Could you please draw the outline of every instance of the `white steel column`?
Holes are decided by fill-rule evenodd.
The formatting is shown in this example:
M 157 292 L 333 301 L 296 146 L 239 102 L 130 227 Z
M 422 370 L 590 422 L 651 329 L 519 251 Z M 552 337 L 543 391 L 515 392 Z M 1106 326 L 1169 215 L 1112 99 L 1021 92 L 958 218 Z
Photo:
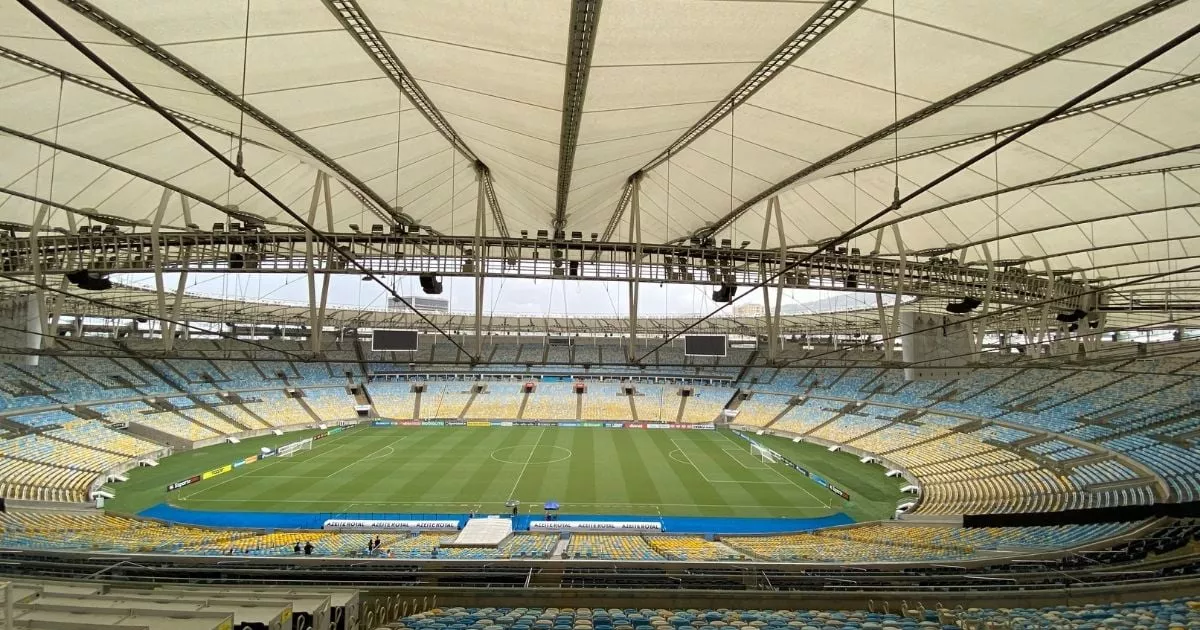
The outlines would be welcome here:
M 171 351 L 173 347 L 176 330 L 176 326 L 175 322 L 179 321 L 188 274 L 188 266 L 192 251 L 190 246 L 185 246 L 178 280 L 170 317 L 171 321 L 167 325 L 164 346 L 167 351 Z M 187 332 L 186 327 L 182 329 L 183 334 Z
M 782 293 L 785 280 L 782 273 L 776 280 L 774 305 L 772 305 L 771 288 L 768 283 L 762 286 L 764 305 L 764 315 L 767 331 L 767 356 L 769 360 L 777 359 L 781 350 L 780 330 Z M 772 218 L 774 217 L 777 237 L 779 254 L 776 271 L 780 271 L 786 266 L 787 243 L 783 225 L 781 206 L 777 196 L 772 196 L 768 201 L 764 214 L 763 232 L 759 247 L 766 251 Z M 762 269 L 762 276 L 767 276 L 766 272 Z
M 44 326 L 46 322 L 46 298 L 43 286 L 44 277 L 40 252 L 39 235 L 49 210 L 49 205 L 43 204 L 37 210 L 29 232 L 30 257 L 33 274 L 33 279 L 36 285 L 34 292 L 36 297 L 39 326 Z
M 890 338 L 887 314 L 883 303 L 882 292 L 876 290 L 875 294 L 878 318 L 879 332 L 883 341 L 884 359 L 887 361 L 893 361 L 893 348 L 895 340 Z
M 58 327 L 64 306 L 66 302 L 66 296 L 62 293 L 57 293 L 51 301 L 50 324 L 50 334 L 58 336 Z M 65 213 L 68 223 L 69 230 L 73 235 L 77 230 L 77 225 L 74 213 Z M 65 275 L 59 280 L 59 291 L 67 291 L 70 284 Z
M 886 337 L 885 343 L 894 343 L 898 334 L 899 319 L 904 283 L 904 277 L 906 269 L 906 249 L 903 242 L 898 224 L 893 224 L 892 229 L 899 257 L 899 262 L 897 273 L 895 299 L 892 316 L 889 325 L 889 333 Z
M 1050 305 L 1055 296 L 1054 288 L 1055 284 L 1055 279 L 1053 270 L 1050 263 L 1050 258 L 1044 259 L 1044 267 L 1047 275 L 1046 286 L 1046 299 L 1042 305 L 1041 314 L 1041 324 L 1038 334 L 1038 345 L 1040 350 L 1044 333 L 1048 342 L 1046 346 L 1050 355 L 1054 355 L 1054 344 L 1049 330 L 1050 324 Z
M 323 345 L 323 332 L 331 275 L 330 270 L 332 265 L 328 263 L 336 259 L 336 253 L 331 249 L 329 248 L 326 268 L 322 280 L 322 285 L 316 320 L 311 329 L 311 335 L 315 340 L 315 352 L 321 352 Z M 321 172 L 320 177 L 323 183 L 323 193 L 326 212 L 326 232 L 332 232 L 334 228 L 330 181 L 328 173 Z
M 630 204 L 629 241 L 634 243 L 634 251 L 629 276 L 629 336 L 627 354 L 628 361 L 632 362 L 638 358 L 637 351 L 638 309 L 640 269 L 642 254 L 642 241 L 640 207 L 640 184 L 641 178 L 637 177 L 633 180 Z
M 981 316 L 975 323 L 978 329 L 976 335 L 974 352 L 975 356 L 973 357 L 976 361 L 981 360 L 981 356 L 986 329 L 986 318 L 989 312 L 992 295 L 994 290 L 995 276 L 995 270 L 994 261 L 987 243 L 983 243 L 981 247 L 984 254 L 987 266 L 987 277 L 982 307 Z
M 155 212 L 150 232 L 151 240 L 151 258 L 154 271 L 157 302 L 157 309 L 160 332 L 163 338 L 164 350 L 169 348 L 168 342 L 166 296 L 163 273 L 163 260 L 161 249 L 160 230 L 167 206 L 173 193 L 170 189 L 164 188 Z
M 484 267 L 488 259 L 484 254 L 484 238 L 486 234 L 486 196 L 484 188 L 484 175 L 481 168 L 477 166 L 476 170 L 477 186 L 477 205 L 476 212 L 474 249 L 475 299 L 474 329 L 475 339 L 475 360 L 482 360 L 483 354 L 483 344 L 482 325 L 484 304 L 485 272 Z
M 772 362 L 778 355 L 776 341 L 777 333 L 772 308 L 770 289 L 769 284 L 763 284 L 762 290 L 764 305 L 764 317 L 766 325 L 767 351 L 767 359 Z M 765 250 L 767 246 L 772 216 L 772 209 L 778 205 L 778 199 L 775 195 L 768 199 L 767 207 L 765 208 L 762 234 L 760 242 L 760 249 Z M 767 273 L 765 268 L 760 268 L 760 273 L 765 277 Z

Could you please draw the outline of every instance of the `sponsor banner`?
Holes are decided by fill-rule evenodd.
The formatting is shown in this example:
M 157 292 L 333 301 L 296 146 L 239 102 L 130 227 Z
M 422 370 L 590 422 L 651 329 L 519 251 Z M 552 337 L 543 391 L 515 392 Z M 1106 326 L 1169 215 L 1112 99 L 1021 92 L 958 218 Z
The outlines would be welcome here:
M 606 426 L 601 422 L 582 422 L 578 425 L 582 427 L 593 428 Z
M 323 522 L 322 529 L 327 530 L 340 530 L 345 531 L 368 530 L 458 530 L 458 520 L 371 520 L 349 519 L 330 519 Z
M 538 426 L 540 423 L 533 421 L 514 421 L 513 424 L 515 426 Z
M 242 466 L 246 464 L 245 460 L 241 460 L 233 462 L 232 466 L 233 468 L 237 468 Z
M 531 521 L 530 526 L 530 531 L 561 531 L 594 532 L 624 532 L 629 533 L 662 532 L 662 524 L 657 522 L 579 521 Z
M 452 420 L 448 421 L 445 421 L 445 426 L 466 426 L 468 422 L 460 420 Z
M 575 422 L 558 422 L 555 426 L 569 428 L 573 428 L 583 426 L 581 423 Z
M 378 426 L 382 427 L 391 426 L 395 426 L 396 423 L 393 421 L 376 420 L 371 422 L 372 426 Z
M 669 423 L 670 428 L 675 429 L 690 429 L 692 425 L 683 423 Z
M 273 449 L 272 450 L 260 454 L 258 459 L 263 459 L 276 456 L 277 454 L 277 450 Z
M 398 423 L 401 426 L 420 426 L 422 425 L 421 421 L 415 420 L 405 420 Z
M 445 425 L 444 421 L 436 420 L 423 420 L 419 422 L 420 426 L 443 426 Z
M 617 422 L 606 422 L 608 423 L 603 423 L 605 427 L 612 428 L 622 428 L 626 426 L 625 423 Z
M 315 441 L 323 439 L 328 436 L 328 432 L 323 432 L 312 436 L 311 441 Z
M 172 483 L 167 487 L 167 491 L 173 491 L 181 488 L 201 480 L 201 476 L 193 476 L 193 477 Z
M 210 470 L 202 473 L 201 478 L 204 479 L 208 479 L 215 476 L 229 472 L 233 469 L 232 465 L 226 465 L 221 467 Z
M 340 426 L 329 429 L 326 433 L 328 435 L 333 435 L 342 432 L 344 429 L 344 427 Z
M 251 455 L 243 460 L 244 465 L 245 464 L 249 464 L 258 461 L 259 457 L 256 455 Z
M 689 427 L 693 429 L 706 430 L 715 430 L 715 425 L 711 423 L 702 423 L 700 424 L 693 424 Z
M 490 427 L 494 423 L 487 421 L 468 421 L 465 426 L 472 427 Z
M 663 429 L 670 428 L 669 425 L 658 423 L 648 423 L 643 425 L 642 424 L 643 428 L 652 429 Z
M 850 497 L 848 493 L 833 485 L 829 483 L 826 487 L 832 492 L 837 495 L 846 500 L 850 500 Z
M 624 423 L 624 428 L 630 428 L 645 429 L 647 425 L 644 423 Z
M 514 423 L 511 421 L 494 421 L 489 423 L 491 426 L 508 427 L 514 426 Z

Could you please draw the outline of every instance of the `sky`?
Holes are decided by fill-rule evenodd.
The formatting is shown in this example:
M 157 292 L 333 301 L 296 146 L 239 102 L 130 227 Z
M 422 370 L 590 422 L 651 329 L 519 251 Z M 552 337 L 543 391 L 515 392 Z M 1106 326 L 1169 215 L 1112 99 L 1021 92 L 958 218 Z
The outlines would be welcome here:
M 486 280 L 484 313 L 518 315 L 626 315 L 628 311 L 628 286 L 622 282 L 504 278 Z M 309 298 L 305 274 L 238 273 L 234 274 L 193 273 L 188 276 L 186 293 L 241 299 L 306 304 Z M 640 289 L 639 312 L 640 316 L 706 314 L 721 306 L 711 300 L 712 286 L 643 284 Z M 784 291 L 784 312 L 820 312 L 857 307 L 875 307 L 873 294 L 826 290 L 790 289 Z M 387 303 L 384 289 L 374 282 L 364 281 L 358 275 L 338 274 L 331 277 L 329 306 L 369 307 L 384 308 Z M 474 279 L 467 277 L 445 277 L 443 297 L 449 299 L 452 312 L 474 313 Z M 402 296 L 423 295 L 416 276 L 381 276 Z M 155 287 L 153 274 L 113 274 L 115 282 L 150 288 Z M 735 302 L 735 308 L 745 304 L 762 304 L 762 291 L 758 290 Z M 170 292 L 177 286 L 178 275 L 164 274 L 165 285 Z M 748 290 L 741 286 L 738 296 Z

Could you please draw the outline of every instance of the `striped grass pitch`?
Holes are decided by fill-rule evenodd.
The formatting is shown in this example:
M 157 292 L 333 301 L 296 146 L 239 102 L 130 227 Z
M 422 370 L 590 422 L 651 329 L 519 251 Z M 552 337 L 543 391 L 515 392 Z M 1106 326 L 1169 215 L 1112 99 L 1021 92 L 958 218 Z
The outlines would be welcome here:
M 786 466 L 762 462 L 750 452 L 748 444 L 729 431 L 549 427 L 361 427 L 322 440 L 293 457 L 268 459 L 166 494 L 165 485 L 256 452 L 260 446 L 298 440 L 297 434 L 264 438 L 207 448 L 163 460 L 157 468 L 134 470 L 130 481 L 119 486 L 112 510 L 135 512 L 165 500 L 187 509 L 234 511 L 459 513 L 472 510 L 500 514 L 509 498 L 521 501 L 525 511 L 537 511 L 548 499 L 560 502 L 563 513 L 697 516 L 814 517 L 845 511 L 858 520 L 888 517 L 896 504 L 899 483 L 884 477 L 882 468 L 862 465 L 855 457 L 781 439 L 765 438 L 773 448 L 847 489 L 853 498 L 848 503 Z

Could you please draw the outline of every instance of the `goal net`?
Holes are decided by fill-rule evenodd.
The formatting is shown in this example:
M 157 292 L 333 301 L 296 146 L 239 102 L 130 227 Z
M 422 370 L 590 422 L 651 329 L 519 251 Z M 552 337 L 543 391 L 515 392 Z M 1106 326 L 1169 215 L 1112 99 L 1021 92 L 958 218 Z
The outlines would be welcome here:
M 773 452 L 770 450 L 757 444 L 751 444 L 752 452 L 756 458 L 763 462 L 770 463 L 776 463 L 777 461 Z
M 281 446 L 278 450 L 278 456 L 283 457 L 289 457 L 299 452 L 311 450 L 313 441 L 309 439 L 299 441 Z

